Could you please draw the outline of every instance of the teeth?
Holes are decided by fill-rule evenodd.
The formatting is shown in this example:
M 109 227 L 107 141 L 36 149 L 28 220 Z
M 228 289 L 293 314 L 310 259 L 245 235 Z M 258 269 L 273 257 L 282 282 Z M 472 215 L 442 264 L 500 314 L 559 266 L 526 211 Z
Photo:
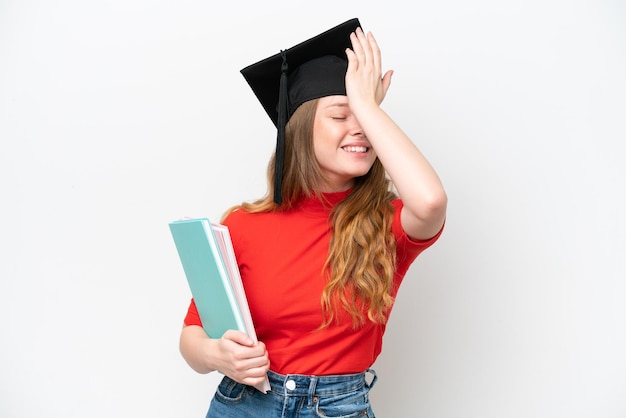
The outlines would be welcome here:
M 342 148 L 348 152 L 358 152 L 363 153 L 367 151 L 367 148 L 362 146 L 347 146 Z

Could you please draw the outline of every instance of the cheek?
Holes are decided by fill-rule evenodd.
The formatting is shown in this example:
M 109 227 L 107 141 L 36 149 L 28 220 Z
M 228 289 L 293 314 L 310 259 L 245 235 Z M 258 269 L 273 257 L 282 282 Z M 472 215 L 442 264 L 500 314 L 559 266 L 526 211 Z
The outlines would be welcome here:
M 323 165 L 324 161 L 328 160 L 328 159 L 330 152 L 329 147 L 325 145 L 322 141 L 315 141 L 313 145 L 314 153 L 315 157 L 318 162 L 319 163 Z
M 335 151 L 337 147 L 338 142 L 334 140 L 335 136 L 331 135 L 333 134 L 327 130 L 319 131 L 314 137 L 313 142 L 313 146 L 315 154 L 318 158 L 323 155 L 327 155 Z

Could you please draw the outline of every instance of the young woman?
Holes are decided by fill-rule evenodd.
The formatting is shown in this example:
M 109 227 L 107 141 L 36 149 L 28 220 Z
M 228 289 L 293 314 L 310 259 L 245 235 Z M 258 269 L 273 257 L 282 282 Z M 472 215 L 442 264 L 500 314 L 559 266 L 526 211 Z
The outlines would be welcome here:
M 231 330 L 218 339 L 210 339 L 203 330 L 194 303 L 190 305 L 180 340 L 181 354 L 195 371 L 202 373 L 218 371 L 225 375 L 212 401 L 207 417 L 374 417 L 367 395 L 376 378 L 370 367 L 381 351 L 384 329 L 403 276 L 417 256 L 436 241 L 443 228 L 448 198 L 436 173 L 421 152 L 380 106 L 390 84 L 392 71 L 382 74 L 380 49 L 371 33 L 365 35 L 354 19 L 274 57 L 283 76 L 282 85 L 266 96 L 281 97 L 278 112 L 274 98 L 263 104 L 279 129 L 278 149 L 268 167 L 269 189 L 265 198 L 230 209 L 222 222 L 229 227 L 259 341 L 256 345 L 243 333 Z M 264 102 L 266 82 L 254 79 L 254 71 L 264 72 L 265 61 L 254 66 L 248 75 L 242 70 L 260 100 Z M 272 389 L 265 394 L 253 388 L 268 376 Z M 342 55 L 325 54 L 326 45 L 339 46 Z

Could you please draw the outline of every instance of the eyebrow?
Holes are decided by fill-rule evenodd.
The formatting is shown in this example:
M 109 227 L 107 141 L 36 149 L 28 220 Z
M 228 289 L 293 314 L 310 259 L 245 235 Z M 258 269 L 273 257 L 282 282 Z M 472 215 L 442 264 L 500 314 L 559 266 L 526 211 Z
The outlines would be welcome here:
M 334 102 L 324 106 L 324 109 L 330 109 L 336 107 L 349 108 L 348 103 L 342 102 L 338 103 Z

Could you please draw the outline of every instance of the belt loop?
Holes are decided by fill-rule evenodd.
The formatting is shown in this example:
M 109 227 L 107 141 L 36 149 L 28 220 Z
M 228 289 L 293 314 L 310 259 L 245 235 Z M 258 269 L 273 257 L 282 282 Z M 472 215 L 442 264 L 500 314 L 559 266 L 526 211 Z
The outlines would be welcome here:
M 372 379 L 370 383 L 368 383 L 367 378 L 367 377 L 366 375 L 365 383 L 368 388 L 371 389 L 373 388 L 377 380 L 377 375 L 374 369 L 369 369 L 365 371 L 366 374 L 368 373 L 372 375 Z
M 317 383 L 318 381 L 318 377 L 316 376 L 310 376 L 310 380 L 308 398 L 308 405 L 309 407 L 313 406 L 313 401 L 315 396 Z

